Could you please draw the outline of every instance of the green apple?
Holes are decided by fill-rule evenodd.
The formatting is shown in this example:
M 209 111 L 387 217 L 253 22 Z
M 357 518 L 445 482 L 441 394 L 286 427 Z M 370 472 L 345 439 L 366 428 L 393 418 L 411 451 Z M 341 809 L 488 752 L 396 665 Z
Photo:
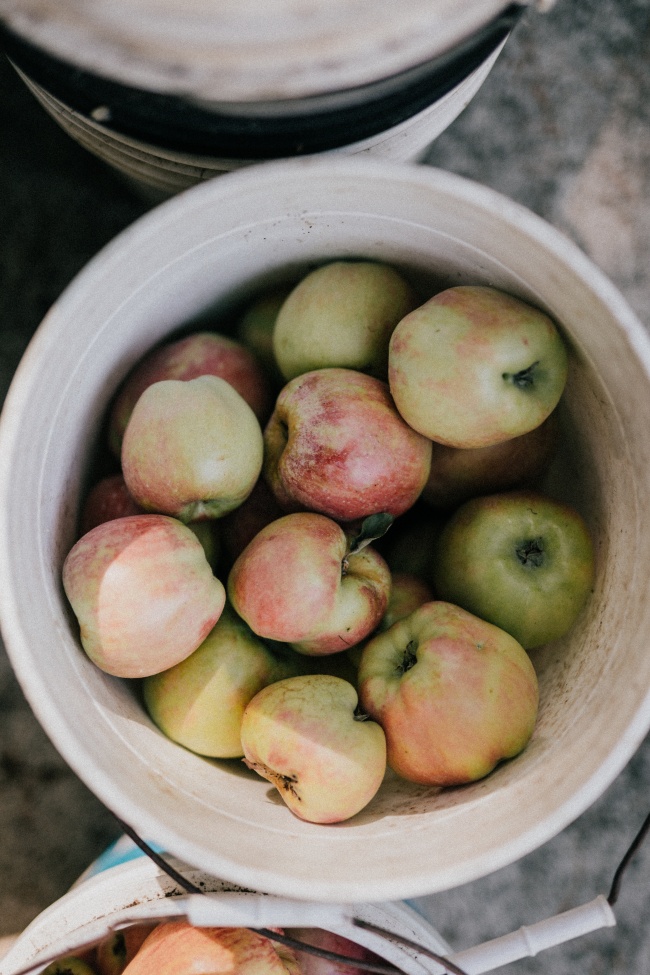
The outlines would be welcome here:
M 194 653 L 176 666 L 143 681 L 144 700 L 150 716 L 167 737 L 196 753 L 213 758 L 234 758 L 243 756 L 240 733 L 243 710 L 255 694 L 269 683 L 298 674 L 298 663 L 292 663 L 291 657 L 298 657 L 288 648 L 282 655 L 268 648 L 227 605 L 217 624 Z
M 276 787 L 289 809 L 300 818 L 310 822 L 333 823 L 348 819 L 366 806 L 380 787 L 386 769 L 386 749 L 384 733 L 379 725 L 357 712 L 358 698 L 355 687 L 340 678 L 322 673 L 289 678 L 267 686 L 252 699 L 244 713 L 241 735 L 246 764 Z
M 454 602 L 509 632 L 527 649 L 558 639 L 571 628 L 587 600 L 593 584 L 595 568 L 594 548 L 588 527 L 578 512 L 568 505 L 533 491 L 512 491 L 471 499 L 458 509 L 446 525 L 438 541 L 434 566 L 434 586 L 438 597 Z
M 414 429 L 437 442 L 460 448 L 484 447 L 528 432 L 543 422 L 556 406 L 565 387 L 568 371 L 568 351 L 555 323 L 542 311 L 506 293 L 484 286 L 457 286 L 441 292 L 401 320 L 391 336 L 389 355 L 389 386 L 399 412 Z
M 135 404 L 122 443 L 122 470 L 129 493 L 143 509 L 179 517 L 184 522 L 221 517 L 241 504 L 251 492 L 261 471 L 263 456 L 263 438 L 259 423 L 251 408 L 233 386 L 220 377 L 204 375 L 192 380 L 163 380 L 148 386 Z
M 278 368 L 273 349 L 273 334 L 279 310 L 291 290 L 290 286 L 282 286 L 263 292 L 246 307 L 237 324 L 237 338 L 256 355 L 270 377 L 281 384 L 283 378 Z
M 506 632 L 449 603 L 432 600 L 369 641 L 362 654 L 358 674 L 359 697 L 364 710 L 381 725 L 386 735 L 388 764 L 399 776 L 414 782 L 442 787 L 467 783 L 486 776 L 501 760 L 514 757 L 526 746 L 534 729 L 538 704 L 538 688 L 535 670 L 525 650 Z
M 273 335 L 273 346 L 276 360 L 283 375 L 288 380 L 311 370 L 336 366 L 368 372 L 380 378 L 386 378 L 388 361 L 388 345 L 393 328 L 417 303 L 412 287 L 396 269 L 382 263 L 367 261 L 340 260 L 329 263 L 311 272 L 295 286 L 278 312 Z
M 42 975 L 95 975 L 95 969 L 82 959 L 76 956 L 66 956 L 58 960 L 49 964 L 43 971 Z

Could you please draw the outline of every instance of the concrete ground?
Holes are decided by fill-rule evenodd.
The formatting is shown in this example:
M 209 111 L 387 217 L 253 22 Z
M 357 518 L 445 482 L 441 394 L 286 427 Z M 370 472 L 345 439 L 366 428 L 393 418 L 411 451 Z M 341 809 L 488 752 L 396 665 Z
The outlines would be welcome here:
M 515 30 L 497 64 L 473 102 L 432 147 L 427 162 L 486 183 L 531 208 L 572 237 L 611 278 L 646 325 L 650 324 L 650 7 L 645 0 L 559 0 L 551 13 L 531 13 Z M 0 393 L 3 397 L 21 355 L 44 313 L 78 270 L 108 241 L 147 208 L 119 179 L 60 132 L 31 97 L 4 59 L 0 63 Z M 17 931 L 62 893 L 119 832 L 113 818 L 68 769 L 33 718 L 4 654 L 0 656 L 0 936 Z M 427 899 L 423 907 L 445 936 L 459 949 L 549 916 L 607 892 L 617 862 L 650 808 L 650 740 L 646 740 L 621 775 L 590 810 L 552 841 L 515 864 L 468 886 Z M 631 864 L 617 909 L 618 926 L 510 966 L 519 975 L 645 975 L 650 971 L 650 843 Z

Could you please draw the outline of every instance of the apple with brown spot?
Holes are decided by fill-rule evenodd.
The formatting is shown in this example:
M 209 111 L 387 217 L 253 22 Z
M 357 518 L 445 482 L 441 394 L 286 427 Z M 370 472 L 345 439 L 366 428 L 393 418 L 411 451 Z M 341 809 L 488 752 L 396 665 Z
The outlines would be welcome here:
M 316 823 L 332 823 L 344 821 L 358 813 L 372 800 L 383 780 L 386 764 L 385 737 L 381 727 L 358 711 L 358 696 L 353 686 L 340 678 L 323 674 L 315 674 L 289 678 L 266 687 L 253 698 L 244 712 L 241 735 L 246 764 L 276 787 L 286 805 L 299 818 Z
M 77 541 L 65 559 L 62 576 L 64 589 L 79 623 L 81 643 L 89 658 L 106 673 L 129 678 L 142 677 L 165 670 L 191 654 L 202 642 L 220 617 L 225 603 L 224 586 L 213 574 L 200 543 L 192 531 L 178 520 L 163 515 L 143 514 L 108 521 L 96 527 Z
M 470 448 L 484 447 L 527 433 L 545 420 L 555 408 L 564 389 L 568 373 L 568 350 L 554 321 L 541 310 L 502 291 L 483 286 L 457 286 L 441 292 L 401 320 L 392 334 L 389 355 L 389 386 L 399 412 L 414 429 L 433 440 L 455 447 Z
M 235 610 L 258 636 L 290 644 L 299 652 L 311 655 L 328 654 L 344 650 L 362 639 L 375 628 L 386 610 L 391 586 L 390 572 L 382 557 L 369 545 L 355 551 L 350 551 L 350 541 L 341 527 L 331 519 L 311 511 L 283 516 L 261 530 L 240 555 L 230 572 L 227 585 L 229 598 Z
M 534 667 L 522 646 L 506 632 L 452 604 L 432 600 L 367 643 L 360 660 L 358 678 L 359 695 L 363 709 L 382 726 L 386 735 L 388 765 L 406 780 L 434 786 L 451 786 L 472 782 L 488 774 L 501 761 L 518 755 L 528 743 L 535 726 L 538 703 L 538 685 Z
M 353 370 L 332 368 L 308 372 L 289 382 L 279 394 L 274 412 L 264 431 L 265 451 L 264 475 L 282 508 L 287 511 L 310 510 L 320 512 L 338 521 L 349 522 L 383 511 L 396 517 L 412 506 L 421 493 L 429 474 L 432 443 L 408 426 L 396 410 L 386 383 Z

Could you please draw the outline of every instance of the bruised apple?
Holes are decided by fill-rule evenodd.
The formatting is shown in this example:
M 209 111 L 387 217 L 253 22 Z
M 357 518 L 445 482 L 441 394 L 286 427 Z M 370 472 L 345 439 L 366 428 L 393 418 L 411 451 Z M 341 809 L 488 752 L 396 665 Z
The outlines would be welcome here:
M 271 940 L 247 928 L 195 927 L 184 921 L 170 921 L 158 925 L 146 939 L 133 959 L 124 970 L 124 975 L 296 975 L 297 963 L 290 949 L 276 945 Z
M 358 697 L 353 686 L 340 678 L 323 673 L 289 678 L 268 686 L 253 698 L 244 712 L 241 735 L 246 764 L 276 787 L 287 806 L 299 818 L 316 823 L 334 823 L 348 819 L 365 807 L 376 793 L 384 777 L 386 762 L 385 737 L 381 727 L 357 711 Z
M 556 406 L 565 387 L 568 370 L 567 348 L 554 322 L 542 311 L 504 292 L 485 286 L 457 286 L 439 293 L 401 320 L 391 336 L 389 358 L 389 386 L 399 412 L 414 429 L 437 442 L 460 448 L 485 447 L 526 433 L 542 423 Z
M 250 699 L 267 684 L 298 673 L 298 665 L 291 660 L 298 655 L 289 650 L 282 654 L 267 647 L 227 605 L 216 625 L 200 646 L 187 658 L 166 671 L 146 678 L 143 684 L 144 699 L 149 714 L 166 736 L 192 751 L 205 756 L 217 758 L 234 758 L 243 756 L 240 731 L 243 712 Z
M 367 643 L 360 660 L 358 678 L 359 696 L 363 709 L 383 727 L 386 736 L 388 765 L 400 776 L 414 782 L 436 786 L 458 785 L 482 778 L 500 762 L 521 752 L 531 737 L 535 725 L 538 703 L 538 686 L 535 670 L 524 648 L 509 634 L 450 603 L 432 600 Z
M 382 557 L 370 546 L 350 552 L 348 535 L 333 520 L 313 512 L 303 512 L 283 516 L 262 529 L 242 552 L 229 573 L 227 585 L 229 598 L 235 610 L 258 636 L 291 644 L 298 651 L 305 654 L 329 654 L 344 650 L 358 642 L 374 629 L 384 614 L 388 601 L 391 583 L 390 572 Z
M 122 470 L 129 493 L 142 508 L 178 517 L 184 522 L 221 517 L 241 504 L 253 489 L 262 468 L 263 443 L 261 428 L 253 412 L 245 401 L 229 383 L 218 377 L 205 375 L 189 381 L 165 380 L 149 386 L 136 403 L 122 441 Z
M 431 442 L 408 426 L 396 410 L 386 383 L 351 369 L 331 368 L 309 372 L 289 382 L 279 394 L 274 411 L 264 431 L 265 451 L 264 476 L 284 511 L 315 510 L 338 521 L 350 522 L 383 511 L 396 517 L 412 506 L 420 494 L 428 478 L 431 458 Z
M 324 265 L 307 274 L 292 290 L 280 308 L 273 333 L 273 347 L 276 360 L 283 375 L 288 380 L 308 371 L 335 366 L 360 370 L 385 379 L 387 374 L 389 340 L 395 325 L 418 304 L 412 287 L 395 268 L 379 262 L 356 260 L 339 260 Z
M 151 385 L 162 380 L 188 381 L 203 375 L 215 375 L 228 382 L 246 401 L 258 418 L 260 423 L 265 423 L 272 409 L 272 396 L 265 372 L 255 355 L 241 343 L 215 332 L 197 332 L 158 347 L 148 354 L 129 374 L 117 393 L 110 412 L 108 435 L 110 448 L 119 458 L 122 439 L 133 409 L 141 394 Z
M 581 515 L 569 505 L 534 491 L 511 491 L 470 499 L 454 513 L 438 539 L 434 563 L 434 579 L 437 595 L 458 604 L 509 632 L 527 649 L 558 639 L 571 628 L 585 603 L 593 585 L 595 569 L 594 548 L 589 529 Z
M 79 623 L 81 643 L 88 656 L 105 672 L 127 678 L 143 677 L 167 669 L 191 654 L 202 642 L 220 617 L 225 601 L 225 587 L 213 575 L 202 546 L 192 531 L 178 520 L 163 515 L 143 514 L 116 519 L 101 524 L 79 539 L 70 551 L 63 565 L 63 587 Z

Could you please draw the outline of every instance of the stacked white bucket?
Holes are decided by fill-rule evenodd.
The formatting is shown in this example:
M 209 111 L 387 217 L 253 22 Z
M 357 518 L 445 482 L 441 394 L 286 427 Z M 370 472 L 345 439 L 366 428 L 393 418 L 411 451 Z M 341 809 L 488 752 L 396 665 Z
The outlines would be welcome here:
M 139 92 L 171 96 L 192 107 L 237 118 L 303 118 L 324 108 L 331 112 L 396 92 L 423 76 L 441 59 L 449 58 L 514 9 L 525 7 L 530 0 L 509 4 L 504 0 L 378 0 L 370 5 L 364 0 L 279 0 L 267 5 L 254 0 L 222 0 L 216 9 L 212 0 L 112 0 L 71 0 L 65 4 L 52 0 L 0 0 L 0 20 L 13 37 L 65 65 L 75 66 L 95 77 L 128 86 Z M 40 103 L 75 140 L 151 193 L 166 196 L 223 172 L 255 161 L 238 157 L 236 149 L 218 152 L 185 148 L 113 125 L 111 104 L 101 101 L 82 110 L 63 98 L 17 57 L 17 69 Z M 376 124 L 370 134 L 360 138 L 353 125 L 344 142 L 318 151 L 370 155 L 391 160 L 418 161 L 432 142 L 468 104 L 486 78 L 504 43 L 501 34 L 464 73 L 457 68 L 453 84 L 395 124 Z M 551 0 L 536 5 L 550 6 Z

